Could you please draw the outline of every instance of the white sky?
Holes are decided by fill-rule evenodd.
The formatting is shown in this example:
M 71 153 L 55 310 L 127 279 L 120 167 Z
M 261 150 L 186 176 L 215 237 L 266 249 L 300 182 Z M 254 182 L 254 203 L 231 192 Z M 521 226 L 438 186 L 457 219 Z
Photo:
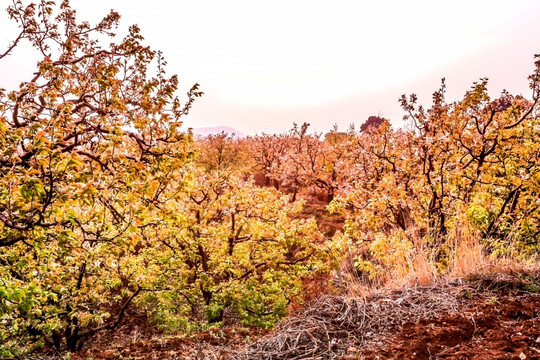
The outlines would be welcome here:
M 195 82 L 199 82 L 206 95 L 194 104 L 193 112 L 186 118 L 186 125 L 194 127 L 228 125 L 245 133 L 286 131 L 295 122 L 310 122 L 317 131 L 328 131 L 335 122 L 343 129 L 353 122 L 359 125 L 369 116 L 380 114 L 391 119 L 394 124 L 400 125 L 403 114 L 396 99 L 403 93 L 418 93 L 423 103 L 429 105 L 431 93 L 438 88 L 441 77 L 446 77 L 450 98 L 457 99 L 479 78 L 489 76 L 491 92 L 495 97 L 504 87 L 512 92 L 528 95 L 526 77 L 532 71 L 533 53 L 540 53 L 540 2 L 536 0 L 457 0 L 451 1 L 429 0 L 329 1 L 287 0 L 260 1 L 252 0 L 152 0 L 71 0 L 72 5 L 78 12 L 81 19 L 96 21 L 112 8 L 122 14 L 122 25 L 138 24 L 149 45 L 163 51 L 169 64 L 167 72 L 179 74 L 184 92 Z M 0 62 L 0 87 L 9 87 L 29 77 L 33 66 L 36 60 L 19 52 Z M 7 44 L 13 31 L 12 25 L 4 15 L 0 20 L 0 51 Z M 10 1 L 0 0 L 6 7 Z

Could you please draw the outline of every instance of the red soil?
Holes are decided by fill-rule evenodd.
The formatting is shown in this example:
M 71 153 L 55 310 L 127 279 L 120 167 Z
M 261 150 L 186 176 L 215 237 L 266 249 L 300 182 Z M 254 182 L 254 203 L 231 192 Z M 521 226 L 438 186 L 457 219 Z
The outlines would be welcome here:
M 164 359 L 173 360 L 204 359 L 209 352 L 217 359 L 225 359 L 230 350 L 238 349 L 244 346 L 247 341 L 255 340 L 263 334 L 269 332 L 265 330 L 235 327 L 228 328 L 211 330 L 198 333 L 194 335 L 182 337 L 157 337 L 150 339 L 135 341 L 128 344 L 111 344 L 108 346 L 93 346 L 77 353 L 70 358 L 70 360 L 80 360 L 84 359 L 103 360 L 123 359 L 144 360 L 159 360 Z
M 382 359 L 515 359 L 540 359 L 540 294 L 528 294 L 514 297 L 506 296 L 496 298 L 467 300 L 461 312 L 452 314 L 443 314 L 436 318 L 421 319 L 415 322 L 408 322 L 399 327 L 392 337 L 387 337 L 379 340 L 362 351 L 360 355 L 351 353 L 347 358 Z

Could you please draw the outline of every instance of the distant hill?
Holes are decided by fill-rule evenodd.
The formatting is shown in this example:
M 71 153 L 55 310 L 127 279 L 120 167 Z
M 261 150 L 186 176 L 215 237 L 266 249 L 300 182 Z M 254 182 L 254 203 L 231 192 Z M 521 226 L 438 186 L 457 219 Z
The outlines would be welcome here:
M 206 136 L 211 135 L 220 134 L 224 132 L 225 133 L 231 135 L 235 134 L 234 135 L 241 138 L 245 137 L 245 134 L 233 128 L 226 126 L 219 126 L 215 127 L 207 127 L 193 128 L 192 130 L 194 135 Z

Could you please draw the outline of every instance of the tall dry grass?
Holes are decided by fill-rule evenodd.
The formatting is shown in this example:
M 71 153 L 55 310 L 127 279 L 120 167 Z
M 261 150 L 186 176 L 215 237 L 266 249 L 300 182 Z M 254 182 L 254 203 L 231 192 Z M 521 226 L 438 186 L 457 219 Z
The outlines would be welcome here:
M 451 240 L 451 253 L 449 259 L 450 265 L 446 276 L 452 278 L 466 277 L 467 276 L 474 273 L 482 273 L 491 271 L 498 261 L 495 259 L 490 259 L 485 248 L 481 243 L 480 238 L 480 234 L 467 231 L 457 231 Z
M 383 289 L 392 290 L 408 287 L 424 286 L 466 278 L 500 274 L 514 274 L 540 273 L 540 258 L 523 259 L 509 255 L 495 257 L 489 256 L 489 252 L 482 243 L 481 233 L 465 229 L 458 230 L 449 235 L 442 247 L 445 253 L 445 258 L 442 262 L 436 252 L 418 239 L 412 239 L 415 247 L 413 256 L 408 257 L 406 261 L 394 264 L 373 279 L 368 280 L 364 277 L 355 276 L 355 270 L 350 259 L 342 269 L 350 272 L 347 277 L 347 295 L 351 297 L 367 297 Z

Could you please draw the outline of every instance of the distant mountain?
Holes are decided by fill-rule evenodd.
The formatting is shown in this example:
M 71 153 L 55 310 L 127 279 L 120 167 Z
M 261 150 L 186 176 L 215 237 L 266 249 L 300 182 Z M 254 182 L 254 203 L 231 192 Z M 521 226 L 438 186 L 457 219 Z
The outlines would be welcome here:
M 245 137 L 245 134 L 233 128 L 226 126 L 219 126 L 215 127 L 208 127 L 192 128 L 192 131 L 194 135 L 205 136 L 219 134 L 224 133 L 231 135 L 235 134 L 234 135 L 241 138 Z

